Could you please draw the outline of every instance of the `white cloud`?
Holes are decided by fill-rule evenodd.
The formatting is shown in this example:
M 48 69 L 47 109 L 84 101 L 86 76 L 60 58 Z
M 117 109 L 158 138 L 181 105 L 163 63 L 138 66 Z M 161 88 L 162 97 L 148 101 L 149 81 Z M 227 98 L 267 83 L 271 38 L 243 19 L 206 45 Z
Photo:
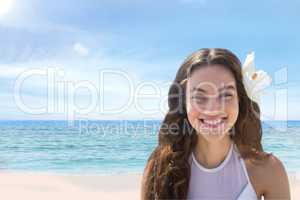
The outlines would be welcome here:
M 12 67 L 1 65 L 0 66 L 0 78 L 7 78 L 16 77 L 17 75 L 18 74 L 22 72 L 23 70 L 24 72 L 24 69 L 16 67 Z
M 87 56 L 89 53 L 89 49 L 81 44 L 79 43 L 75 43 L 73 46 L 73 50 L 78 54 L 81 56 Z

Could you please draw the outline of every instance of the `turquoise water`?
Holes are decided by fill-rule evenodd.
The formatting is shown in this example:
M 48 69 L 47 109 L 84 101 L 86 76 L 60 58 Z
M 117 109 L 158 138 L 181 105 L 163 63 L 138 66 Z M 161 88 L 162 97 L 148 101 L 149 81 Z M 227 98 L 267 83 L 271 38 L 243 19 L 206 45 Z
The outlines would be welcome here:
M 0 121 L 0 170 L 25 171 L 33 171 L 42 172 L 91 174 L 91 173 L 104 174 L 131 173 L 142 172 L 147 159 L 151 152 L 157 144 L 157 133 L 160 125 L 160 121 L 76 121 L 75 125 L 69 127 L 66 121 Z M 272 152 L 282 160 L 288 172 L 300 172 L 300 121 L 290 121 L 288 122 L 263 122 L 263 144 L 265 151 Z

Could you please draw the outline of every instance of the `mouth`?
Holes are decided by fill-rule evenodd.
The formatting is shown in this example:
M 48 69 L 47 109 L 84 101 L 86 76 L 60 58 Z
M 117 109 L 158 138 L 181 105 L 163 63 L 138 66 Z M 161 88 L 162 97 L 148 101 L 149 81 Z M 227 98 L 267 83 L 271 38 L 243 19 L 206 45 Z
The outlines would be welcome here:
M 200 118 L 199 120 L 202 126 L 202 128 L 211 129 L 218 129 L 224 127 L 224 126 L 227 121 L 227 117 L 224 117 L 222 118 L 211 120 Z

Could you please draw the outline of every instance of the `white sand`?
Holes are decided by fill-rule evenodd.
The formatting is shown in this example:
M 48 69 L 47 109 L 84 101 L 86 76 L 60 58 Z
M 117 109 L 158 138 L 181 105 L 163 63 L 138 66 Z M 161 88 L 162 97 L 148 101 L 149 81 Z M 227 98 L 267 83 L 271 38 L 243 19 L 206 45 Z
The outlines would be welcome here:
M 113 176 L 104 176 L 94 175 L 96 176 L 86 175 L 77 176 L 37 173 L 22 173 L 0 172 L 0 199 L 11 200 L 65 200 L 69 199 L 76 200 L 100 200 L 109 200 L 122 199 L 139 200 L 140 191 L 139 189 L 142 175 L 136 174 Z
M 289 180 L 290 184 L 291 194 L 292 200 L 299 200 L 300 198 L 300 173 L 296 174 L 289 174 L 288 177 L 289 175 Z
M 141 174 L 118 175 L 118 176 L 80 175 L 77 176 L 40 173 L 24 173 L 0 172 L 0 198 L 7 200 L 54 200 L 63 200 L 67 199 L 78 200 L 87 200 L 85 199 L 94 200 L 116 200 L 123 199 L 138 200 L 140 197 L 140 192 Z M 289 175 L 292 198 L 296 200 L 300 199 L 300 176 L 293 175 Z

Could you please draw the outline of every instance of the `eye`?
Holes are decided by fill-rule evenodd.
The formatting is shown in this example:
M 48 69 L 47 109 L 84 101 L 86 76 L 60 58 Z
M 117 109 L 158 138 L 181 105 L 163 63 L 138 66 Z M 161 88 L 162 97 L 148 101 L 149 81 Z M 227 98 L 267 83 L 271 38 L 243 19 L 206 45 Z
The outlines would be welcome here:
M 230 99 L 234 96 L 230 93 L 222 93 L 224 94 L 220 94 L 220 98 L 229 99 Z
M 204 102 L 208 99 L 207 98 L 203 96 L 192 96 L 192 99 L 197 102 L 199 103 Z

